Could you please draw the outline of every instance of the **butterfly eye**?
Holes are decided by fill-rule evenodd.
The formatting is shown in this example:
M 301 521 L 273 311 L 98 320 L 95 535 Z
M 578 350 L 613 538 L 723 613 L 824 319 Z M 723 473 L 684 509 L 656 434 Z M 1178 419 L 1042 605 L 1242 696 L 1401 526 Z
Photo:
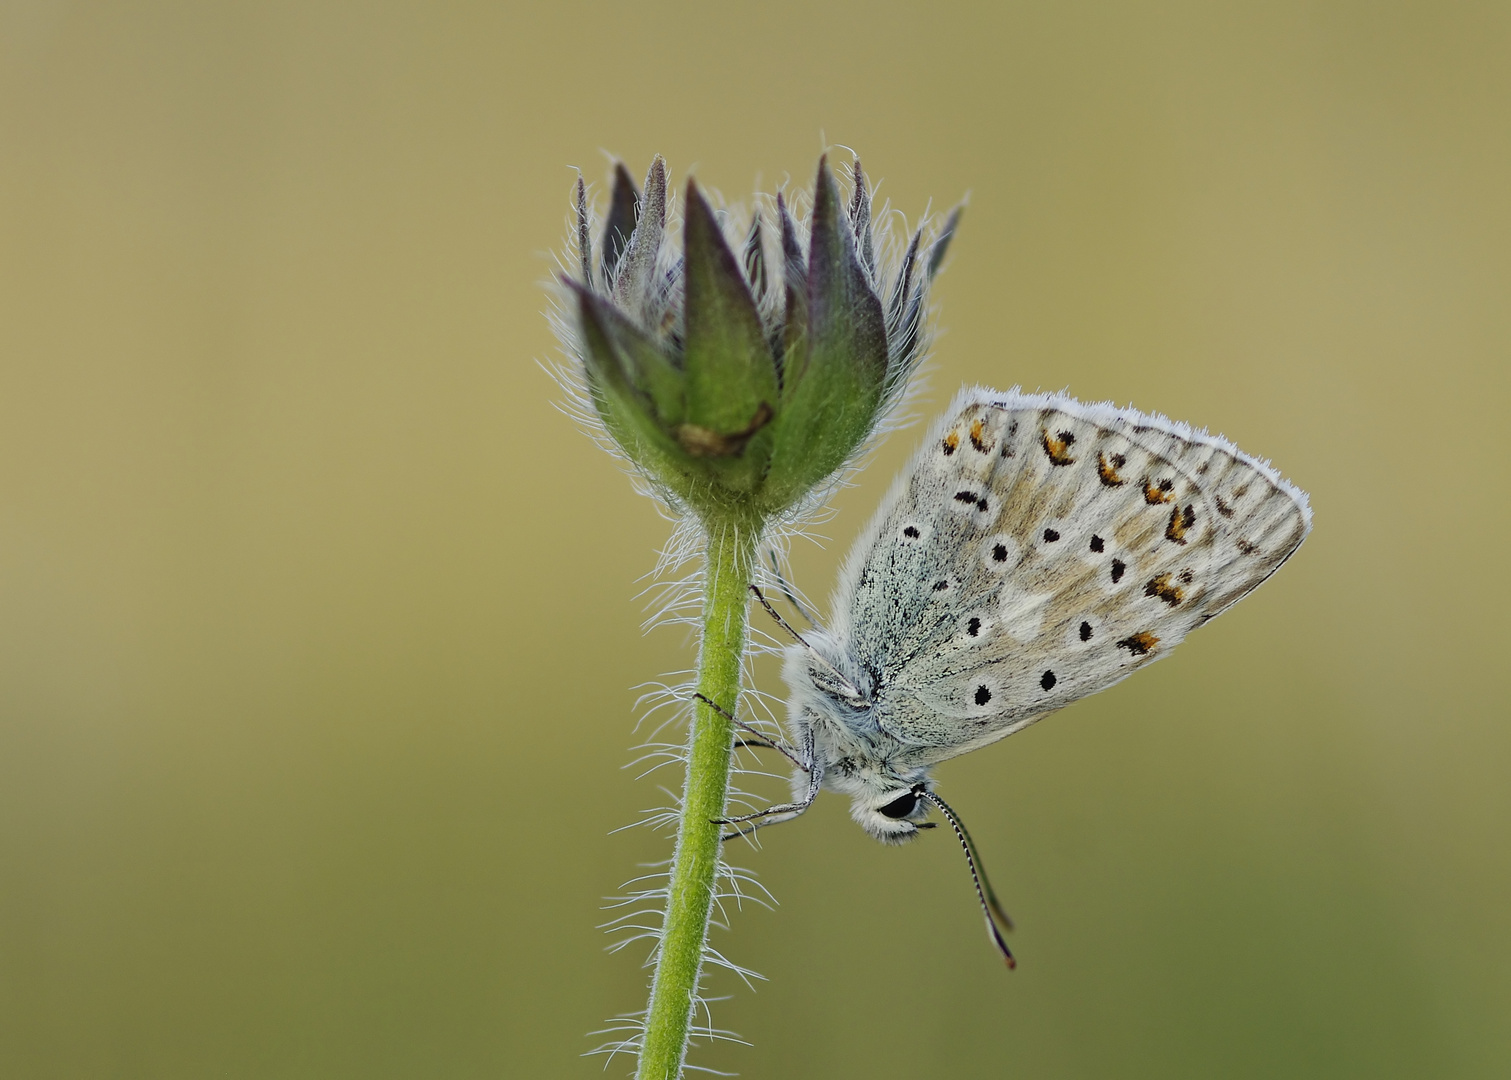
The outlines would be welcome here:
M 879 808 L 877 812 L 888 818 L 897 819 L 907 818 L 916 809 L 918 798 L 914 791 L 908 791 L 891 802 Z

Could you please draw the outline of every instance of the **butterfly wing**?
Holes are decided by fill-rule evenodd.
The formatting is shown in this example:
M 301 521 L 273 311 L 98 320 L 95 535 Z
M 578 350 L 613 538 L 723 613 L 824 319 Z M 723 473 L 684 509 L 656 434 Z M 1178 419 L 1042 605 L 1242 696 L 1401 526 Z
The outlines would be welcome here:
M 1221 439 L 1157 416 L 1058 396 L 966 389 L 930 433 L 850 556 L 836 598 L 834 631 L 879 686 L 877 717 L 884 730 L 933 761 L 994 741 L 1163 657 L 1193 629 L 1228 608 L 1270 576 L 1298 548 L 1312 524 L 1306 496 L 1267 465 Z

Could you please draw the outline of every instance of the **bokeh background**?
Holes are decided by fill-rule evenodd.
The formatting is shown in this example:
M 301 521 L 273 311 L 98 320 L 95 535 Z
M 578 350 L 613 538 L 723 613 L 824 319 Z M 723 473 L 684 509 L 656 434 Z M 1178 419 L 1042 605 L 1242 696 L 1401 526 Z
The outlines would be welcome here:
M 1500 1077 L 1511 1068 L 1511 715 L 1507 692 L 1511 335 L 1511 10 L 1504 3 L 750 4 L 100 4 L 30 0 L 0 5 L 0 1075 L 21 1078 L 595 1077 L 592 1029 L 644 1002 L 640 954 L 605 955 L 601 901 L 668 844 L 645 829 L 610 835 L 664 797 L 630 771 L 636 685 L 690 663 L 680 629 L 641 635 L 641 587 L 668 526 L 555 407 L 543 290 L 563 238 L 574 166 L 602 185 L 612 153 L 642 173 L 654 151 L 729 196 L 810 176 L 824 139 L 857 149 L 893 205 L 911 216 L 972 198 L 939 296 L 943 322 L 926 414 L 966 379 L 1127 401 L 1222 431 L 1312 492 L 1318 527 L 1284 573 L 1161 665 L 1008 741 L 939 770 L 1017 920 L 1020 969 L 1009 975 L 987 947 L 959 853 L 946 835 L 888 850 L 862 835 L 834 795 L 736 860 L 759 872 L 782 906 L 739 912 L 717 947 L 768 977 L 754 992 L 718 979 L 715 1019 L 754 1044 L 697 1051 L 693 1061 L 755 1077 Z M 839 558 L 917 436 L 895 435 L 794 566 L 799 585 L 824 596 Z

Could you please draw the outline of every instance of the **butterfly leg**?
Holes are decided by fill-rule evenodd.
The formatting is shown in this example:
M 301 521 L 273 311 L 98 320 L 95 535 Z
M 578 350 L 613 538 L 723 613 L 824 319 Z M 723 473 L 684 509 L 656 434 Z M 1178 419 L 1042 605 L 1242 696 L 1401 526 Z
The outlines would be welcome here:
M 779 806 L 770 808 L 760 813 L 770 815 L 751 822 L 744 822 L 731 831 L 720 835 L 720 841 L 727 841 L 739 838 L 747 838 L 760 829 L 770 825 L 778 824 L 795 819 L 802 813 L 803 804 L 792 804 L 799 808 L 794 810 Z M 742 819 L 726 819 L 730 821 L 739 821 Z M 727 821 L 718 821 L 714 823 L 723 824 Z
M 780 749 L 776 744 L 763 737 L 761 738 L 750 737 L 737 739 L 733 744 L 734 748 Z
M 812 732 L 808 732 L 804 748 L 800 751 L 770 739 L 756 728 L 738 719 L 701 693 L 695 692 L 692 697 L 718 712 L 737 727 L 753 735 L 754 739 L 741 739 L 735 744 L 766 747 L 778 750 L 810 777 L 808 789 L 802 801 L 776 805 L 753 813 L 722 819 L 713 819 L 711 823 L 723 825 L 738 825 L 754 822 L 749 827 L 721 836 L 722 841 L 749 835 L 761 827 L 794 818 L 807 810 L 816 798 L 821 787 L 822 771 L 813 767 L 814 749 Z
M 721 819 L 714 819 L 713 824 L 737 826 L 734 831 L 721 836 L 722 841 L 750 835 L 760 828 L 793 819 L 805 812 L 816 799 L 822 784 L 822 768 L 806 767 L 810 783 L 802 800 L 773 806 L 747 814 Z M 809 762 L 814 761 L 811 732 L 804 749 Z M 749 825 L 743 829 L 738 826 Z
M 769 825 L 781 823 L 798 817 L 810 807 L 817 793 L 815 788 L 803 801 L 772 806 L 752 813 L 723 819 L 712 819 L 714 824 L 736 826 L 732 831 L 721 835 L 720 840 L 729 840 L 749 836 L 759 829 Z
M 775 749 L 786 757 L 803 772 L 811 772 L 811 766 L 799 757 L 796 750 L 772 739 L 753 726 L 738 719 L 701 693 L 695 692 L 692 696 L 722 715 L 734 725 L 753 736 L 753 739 L 741 739 L 734 745 Z M 809 757 L 811 761 L 811 751 Z

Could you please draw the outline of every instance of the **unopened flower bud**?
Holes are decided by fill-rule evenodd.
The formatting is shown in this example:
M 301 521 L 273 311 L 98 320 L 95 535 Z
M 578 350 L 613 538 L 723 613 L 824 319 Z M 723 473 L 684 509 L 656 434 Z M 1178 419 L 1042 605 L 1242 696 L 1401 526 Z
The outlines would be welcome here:
M 856 161 L 848 207 L 822 159 L 806 229 L 780 194 L 775 204 L 774 275 L 768 268 L 766 231 L 759 209 L 736 244 L 726 234 L 728 216 L 712 207 L 693 180 L 687 183 L 680 259 L 667 241 L 679 223 L 668 215 L 666 165 L 656 158 L 639 193 L 622 165 L 617 167 L 608 217 L 596 248 L 584 184 L 578 181 L 575 244 L 579 275 L 564 280 L 572 294 L 562 339 L 576 360 L 598 419 L 624 454 L 658 489 L 705 520 L 737 518 L 759 523 L 799 505 L 855 457 L 903 393 L 922 356 L 928 292 L 959 218 L 951 215 L 926 252 L 921 252 L 922 229 L 897 251 L 877 240 L 867 179 Z

